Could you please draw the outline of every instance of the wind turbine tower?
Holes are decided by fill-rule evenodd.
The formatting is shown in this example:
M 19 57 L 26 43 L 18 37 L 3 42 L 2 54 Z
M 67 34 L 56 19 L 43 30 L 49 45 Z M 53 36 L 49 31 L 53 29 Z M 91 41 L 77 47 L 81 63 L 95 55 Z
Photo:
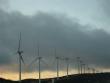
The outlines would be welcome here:
M 78 74 L 80 74 L 81 73 L 80 68 L 81 70 L 80 65 L 80 57 L 77 57 L 77 61 L 78 67 Z
M 79 63 L 80 61 L 80 74 L 84 73 L 82 72 L 83 68 L 82 66 L 84 65 L 82 65 L 83 63 L 80 59 Z
M 41 61 L 42 57 L 40 57 L 39 52 L 39 44 L 38 46 L 38 59 L 39 71 L 39 83 L 41 83 Z
M 90 68 L 88 66 L 87 69 L 88 73 L 90 73 Z
M 59 78 L 59 64 L 60 56 L 59 58 L 56 54 L 56 47 L 55 50 L 55 55 L 56 61 L 57 65 L 56 63 L 57 69 L 57 81 Z
M 83 70 L 84 75 L 86 72 L 86 65 L 84 64 L 82 64 Z
M 77 57 L 77 61 L 78 67 L 78 74 L 80 74 L 80 57 Z
M 67 77 L 69 74 L 69 58 L 65 58 L 66 63 L 67 67 L 66 69 L 67 71 Z

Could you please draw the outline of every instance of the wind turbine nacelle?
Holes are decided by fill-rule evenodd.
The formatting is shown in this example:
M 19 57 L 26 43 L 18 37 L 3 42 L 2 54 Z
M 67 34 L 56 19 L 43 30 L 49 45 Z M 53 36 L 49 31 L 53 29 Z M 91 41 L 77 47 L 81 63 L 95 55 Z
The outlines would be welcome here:
M 21 54 L 23 53 L 23 51 L 19 51 L 16 53 Z
M 42 59 L 42 57 L 38 57 L 38 59 Z

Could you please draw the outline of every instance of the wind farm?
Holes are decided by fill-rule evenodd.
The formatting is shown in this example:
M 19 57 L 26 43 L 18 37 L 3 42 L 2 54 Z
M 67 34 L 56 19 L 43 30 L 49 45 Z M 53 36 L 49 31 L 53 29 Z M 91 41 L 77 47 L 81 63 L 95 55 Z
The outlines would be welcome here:
M 79 80 L 75 80 L 77 78 L 78 79 L 84 78 L 88 76 L 89 77 L 90 75 L 90 77 L 94 76 L 95 79 L 95 76 L 99 76 L 104 74 L 104 75 L 108 74 L 106 75 L 110 74 L 108 73 L 97 72 L 95 68 L 89 67 L 88 66 L 89 64 L 86 65 L 80 56 L 79 58 L 78 56 L 73 58 L 60 56 L 58 53 L 58 51 L 55 47 L 54 50 L 54 54 L 53 58 L 54 58 L 56 64 L 51 64 L 55 66 L 56 70 L 56 76 L 54 77 L 44 78 L 46 79 L 42 78 L 41 77 L 41 63 L 44 62 L 43 64 L 46 65 L 46 68 L 48 64 L 44 61 L 43 62 L 44 57 L 42 56 L 40 56 L 40 50 L 39 39 L 37 43 L 36 41 L 37 45 L 38 46 L 34 46 L 37 47 L 37 50 L 35 50 L 37 53 L 36 58 L 35 56 L 34 60 L 31 61 L 31 63 L 26 65 L 26 61 L 24 61 L 24 58 L 22 54 L 23 52 L 21 46 L 22 48 L 22 35 L 20 31 L 19 38 L 18 49 L 17 53 L 19 56 L 19 80 L 17 81 L 12 81 L 12 82 L 17 83 L 15 82 L 24 83 L 45 83 L 43 82 L 48 83 L 66 83 L 71 82 L 69 83 L 74 82 L 70 80 L 74 80 L 77 82 L 77 83 L 81 83 L 80 81 L 78 82 L 77 81 Z M 38 79 L 34 80 L 36 79 L 22 79 L 22 65 L 21 66 L 22 62 L 24 64 L 23 66 L 28 66 L 25 68 L 29 69 L 27 68 L 32 67 L 32 66 L 35 62 L 37 66 L 38 64 Z M 61 72 L 60 68 L 62 67 L 62 65 L 65 65 L 66 73 L 66 75 L 60 76 L 60 70 Z M 76 65 L 76 73 L 71 73 L 69 72 L 71 64 L 72 65 Z M 69 63 L 74 60 L 72 59 L 76 59 L 76 63 L 75 61 L 74 64 Z M 3 80 L 5 81 L 5 79 L 2 79 L 0 81 L 2 83 Z M 7 82 L 9 81 L 11 83 L 11 82 L 11 80 L 6 80 Z M 86 82 L 88 83 L 92 83 L 92 79 L 91 82 Z M 71 79 L 67 81 L 66 79 Z M 61 64 L 60 63 L 60 62 L 64 62 Z M 36 65 L 35 67 L 37 67 Z M 100 71 L 99 69 L 98 71 Z M 100 81 L 99 79 L 98 81 Z M 51 68 L 51 65 L 50 66 Z M 66 82 L 63 82 L 64 81 Z
M 110 83 L 110 29 L 110 25 L 109 21 L 110 17 L 110 0 L 0 0 L 0 83 Z
M 61 82 L 65 83 L 69 83 L 67 82 L 71 83 L 73 82 L 82 83 L 82 81 L 79 81 L 80 79 L 84 79 L 83 81 L 85 82 L 87 83 L 92 83 L 93 79 L 92 81 L 93 77 L 94 77 L 94 78 L 98 76 L 100 77 L 102 75 L 109 75 L 109 73 L 105 73 L 100 71 L 101 70 L 96 70 L 96 69 L 92 67 L 91 68 L 89 64 L 85 64 L 82 58 L 78 56 L 73 58 L 60 56 L 60 54 L 58 54 L 58 49 L 54 48 L 54 51 L 53 58 L 55 62 L 54 64 L 51 65 L 48 63 L 46 63 L 43 59 L 45 58 L 39 54 L 41 54 L 40 51 L 41 50 L 39 42 L 40 42 L 38 39 L 37 46 L 34 46 L 38 48 L 36 49 L 35 50 L 35 56 L 33 60 L 28 64 L 26 64 L 26 60 L 25 62 L 24 58 L 22 54 L 25 52 L 23 52 L 21 46 L 22 48 L 22 36 L 21 31 L 19 34 L 18 49 L 17 53 L 19 58 L 18 61 L 19 59 L 19 80 L 17 81 L 6 80 L 1 78 L 0 81 L 0 83 L 2 83 L 6 81 L 11 83 L 18 83 L 16 82 L 23 83 L 63 83 Z M 31 69 L 29 68 L 34 66 L 31 65 L 35 64 L 37 68 L 38 74 L 38 78 L 31 79 L 27 78 L 29 79 L 22 79 L 22 73 L 25 72 L 25 71 L 22 72 L 22 67 L 24 66 L 26 66 L 27 69 Z M 47 78 L 43 78 L 41 77 L 42 69 L 41 65 L 43 64 L 47 66 L 46 67 L 50 66 L 49 67 L 51 70 L 52 65 L 55 67 L 56 75 L 57 76 Z M 60 72 L 62 68 L 62 65 L 65 65 L 64 69 L 66 73 L 66 75 L 62 75 L 61 77 Z M 76 71 L 75 73 L 70 72 L 70 68 L 72 70 L 73 67 L 70 66 L 75 65 L 76 65 Z M 91 81 L 86 82 L 88 80 L 84 78 L 89 77 L 92 78 L 90 79 Z M 71 64 L 70 62 L 72 61 L 75 60 L 74 63 Z M 101 79 L 100 80 L 96 80 L 101 83 Z M 76 80 L 76 78 L 79 79 L 79 80 Z M 37 56 L 36 54 L 37 51 Z M 22 65 L 23 62 L 23 66 Z M 60 63 L 61 62 L 63 63 Z M 47 75 L 48 77 L 48 74 Z M 74 81 L 71 81 L 72 80 Z M 85 81 L 84 80 L 87 80 Z

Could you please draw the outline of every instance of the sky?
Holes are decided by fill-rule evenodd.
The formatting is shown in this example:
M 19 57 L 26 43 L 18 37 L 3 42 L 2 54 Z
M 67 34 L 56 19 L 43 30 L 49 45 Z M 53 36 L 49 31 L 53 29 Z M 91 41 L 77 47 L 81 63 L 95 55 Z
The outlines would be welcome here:
M 56 66 L 56 63 L 54 59 L 55 55 L 54 49 L 56 48 L 56 52 L 57 56 L 64 57 L 62 58 L 67 57 L 71 58 L 69 62 L 70 64 L 70 73 L 77 73 L 77 68 L 76 57 L 81 57 L 85 64 L 89 65 L 91 67 L 105 71 L 109 71 L 110 66 L 109 62 L 110 58 L 110 27 L 109 23 L 110 13 L 110 9 L 109 3 L 110 5 L 110 0 L 0 0 L 0 67 L 1 77 L 17 80 L 18 70 L 18 55 L 16 54 L 18 46 L 19 33 L 21 32 L 22 36 L 22 50 L 24 51 L 23 56 L 24 59 L 26 63 L 25 67 L 22 63 L 23 78 L 35 78 L 38 73 L 37 70 L 39 69 L 36 61 L 32 66 L 31 64 L 32 67 L 27 68 L 27 65 L 31 63 L 37 56 L 38 51 L 37 53 L 38 41 L 39 41 L 40 52 L 40 56 L 44 57 L 43 58 L 42 67 L 43 77 L 45 78 L 47 73 L 49 74 L 48 78 L 49 77 L 55 76 L 56 69 L 55 64 Z M 59 62 L 61 67 L 60 66 L 61 75 L 65 75 L 65 62 L 64 60 Z

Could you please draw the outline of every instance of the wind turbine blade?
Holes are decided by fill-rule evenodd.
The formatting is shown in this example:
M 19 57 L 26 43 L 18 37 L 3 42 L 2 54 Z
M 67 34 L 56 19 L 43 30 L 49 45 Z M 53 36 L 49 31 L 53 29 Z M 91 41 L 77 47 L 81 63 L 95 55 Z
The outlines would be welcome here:
M 59 57 L 58 58 L 59 60 L 63 60 L 63 58 Z
M 44 60 L 42 60 L 40 61 L 48 67 L 50 67 L 48 63 L 47 65 L 47 62 Z
M 20 55 L 20 58 L 23 63 L 24 65 L 25 63 L 22 55 Z
M 57 57 L 56 51 L 56 47 L 54 50 L 55 54 L 54 56 Z
M 21 31 L 20 33 L 19 40 L 18 47 L 18 51 L 20 51 L 21 45 Z
M 30 66 L 38 60 L 39 58 L 38 57 L 34 59 L 28 66 L 29 67 Z

